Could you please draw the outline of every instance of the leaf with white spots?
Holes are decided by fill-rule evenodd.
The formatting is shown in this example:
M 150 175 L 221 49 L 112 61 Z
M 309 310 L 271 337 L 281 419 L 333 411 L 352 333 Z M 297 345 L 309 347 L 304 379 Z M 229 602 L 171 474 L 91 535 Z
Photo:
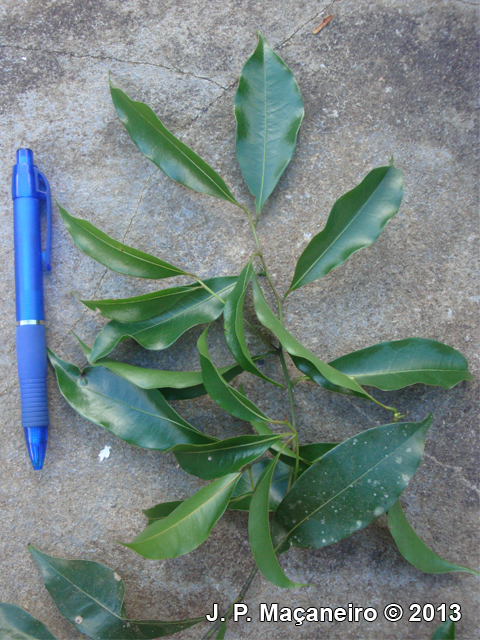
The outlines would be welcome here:
M 421 423 L 395 423 L 369 429 L 339 444 L 328 452 L 303 473 L 287 494 L 275 513 L 273 533 L 276 547 L 289 542 L 301 548 L 319 548 L 336 542 L 363 528 L 390 508 L 405 489 L 419 466 L 423 452 L 426 432 L 432 422 L 431 414 Z
M 60 612 L 78 631 L 92 640 L 132 640 L 160 638 L 183 630 L 205 620 L 204 617 L 186 620 L 168 622 L 156 620 L 131 620 L 126 617 L 123 602 L 125 594 L 125 585 L 120 576 L 112 569 L 98 562 L 77 560 L 69 560 L 50 556 L 29 545 L 29 550 L 40 568 L 45 585 Z

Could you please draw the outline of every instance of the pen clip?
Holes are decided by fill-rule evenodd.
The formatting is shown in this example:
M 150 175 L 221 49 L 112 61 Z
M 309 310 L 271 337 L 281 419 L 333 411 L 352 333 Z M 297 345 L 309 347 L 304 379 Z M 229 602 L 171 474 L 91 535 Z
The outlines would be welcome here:
M 49 183 L 43 173 L 36 169 L 37 175 L 40 180 L 37 181 L 37 191 L 39 196 L 46 200 L 46 205 L 47 228 L 46 237 L 46 247 L 45 251 L 42 251 L 42 260 L 47 271 L 51 271 L 51 252 L 52 230 L 51 201 L 51 195 Z M 40 189 L 40 181 L 43 182 L 45 189 Z

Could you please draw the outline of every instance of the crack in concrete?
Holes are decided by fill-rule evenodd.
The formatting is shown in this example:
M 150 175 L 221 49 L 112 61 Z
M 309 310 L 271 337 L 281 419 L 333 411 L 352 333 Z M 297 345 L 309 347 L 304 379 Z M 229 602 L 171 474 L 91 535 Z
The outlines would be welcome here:
M 19 45 L 7 44 L 0 44 L 0 48 L 8 48 L 25 52 L 36 52 L 46 54 L 72 57 L 78 59 L 90 59 L 102 61 L 110 60 L 126 64 L 150 66 L 163 69 L 180 75 L 193 77 L 200 80 L 207 81 L 217 86 L 222 89 L 226 88 L 217 81 L 207 77 L 198 75 L 192 72 L 183 70 L 158 63 L 135 60 L 128 60 L 107 55 L 83 54 L 78 54 L 74 52 L 56 50 L 42 49 L 34 47 L 23 47 Z
M 134 220 L 137 215 L 144 196 L 146 190 L 149 184 L 153 177 L 160 169 L 157 166 L 156 168 L 145 182 L 140 193 L 134 213 L 130 219 L 128 223 L 127 227 L 122 237 L 122 244 L 125 240 L 125 239 L 129 232 Z
M 283 41 L 274 47 L 274 50 L 277 50 L 281 48 L 291 40 L 292 40 L 297 33 L 310 22 L 314 21 L 319 19 L 321 15 L 325 12 L 328 7 L 329 10 L 337 2 L 342 0 L 333 0 L 333 2 L 326 5 L 314 16 L 310 18 L 304 22 L 292 32 L 293 33 Z
M 423 457 L 432 460 L 436 465 L 446 469 L 451 470 L 458 475 L 460 480 L 470 489 L 475 492 L 480 496 L 480 489 L 475 485 L 471 483 L 468 479 L 463 476 L 462 472 L 463 468 L 446 464 L 440 461 L 434 456 L 430 454 L 424 453 Z

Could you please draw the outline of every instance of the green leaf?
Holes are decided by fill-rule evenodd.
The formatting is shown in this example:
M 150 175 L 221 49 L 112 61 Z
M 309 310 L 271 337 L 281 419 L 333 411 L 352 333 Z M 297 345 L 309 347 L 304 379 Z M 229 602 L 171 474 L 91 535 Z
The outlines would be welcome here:
M 455 640 L 455 622 L 447 620 L 437 627 L 431 637 L 431 640 Z
M 206 480 L 210 480 L 239 471 L 246 465 L 254 461 L 275 443 L 279 443 L 284 434 L 270 436 L 248 435 L 238 436 L 206 445 L 177 445 L 172 451 L 181 467 L 190 474 Z
M 55 638 L 43 623 L 36 619 L 29 613 L 25 610 L 15 605 L 6 603 L 0 603 L 0 637 L 10 640 L 55 640 Z
M 227 624 L 225 620 L 221 625 L 215 638 L 215 640 L 224 640 L 227 629 Z
M 77 247 L 94 260 L 114 271 L 126 275 L 151 279 L 162 279 L 186 274 L 186 272 L 156 257 L 142 251 L 133 248 L 113 239 L 89 222 L 72 216 L 62 207 L 57 203 L 58 207 L 65 225 Z
M 148 518 L 148 525 L 157 520 L 163 519 L 166 517 L 180 505 L 184 501 L 170 501 L 172 502 L 160 503 L 148 509 L 143 510 L 144 515 Z
M 443 559 L 434 552 L 420 539 L 411 526 L 406 518 L 398 499 L 393 506 L 388 510 L 388 526 L 400 552 L 406 560 L 418 569 L 426 573 L 440 573 L 453 572 L 457 571 L 471 573 L 472 575 L 479 576 L 478 572 L 469 568 L 453 564 Z
M 448 390 L 463 380 L 472 380 L 467 361 L 463 355 L 453 348 L 437 341 L 421 338 L 409 338 L 403 340 L 384 342 L 343 356 L 329 363 L 334 368 L 355 379 L 359 384 L 371 386 L 387 391 L 394 390 L 418 383 L 441 386 Z M 294 359 L 296 366 L 320 385 L 330 390 L 344 392 L 332 385 L 319 374 L 311 371 L 304 362 Z
M 122 91 L 114 86 L 110 80 L 111 95 L 117 114 L 140 151 L 157 166 L 169 177 L 175 181 L 195 191 L 219 198 L 240 206 L 221 177 L 201 158 L 167 129 L 149 106 L 141 102 L 133 101 Z
M 119 640 L 152 639 L 166 636 L 183 630 L 204 621 L 204 617 L 187 620 L 169 622 L 153 620 L 130 620 L 125 617 L 123 603 L 125 592 L 124 582 L 114 570 L 98 562 L 75 560 L 68 560 L 50 556 L 29 545 L 28 549 L 38 564 L 46 587 L 60 612 L 78 631 L 92 640 Z
M 259 214 L 265 202 L 274 189 L 294 153 L 298 131 L 304 116 L 304 108 L 299 88 L 291 71 L 273 50 L 262 36 L 258 33 L 258 44 L 253 54 L 243 67 L 235 97 L 235 114 L 237 122 L 236 148 L 237 156 L 243 176 L 251 192 L 255 197 L 257 211 Z
M 168 516 L 149 525 L 130 543 L 123 545 L 132 549 L 145 558 L 154 559 L 173 558 L 190 552 L 205 541 L 218 520 L 223 515 L 240 475 L 239 473 L 227 475 L 214 481 L 201 489 L 193 496 L 184 501 Z
M 274 520 L 276 547 L 288 539 L 296 546 L 304 548 L 320 548 L 336 542 L 367 526 L 370 522 L 390 508 L 407 486 L 421 461 L 426 432 L 432 422 L 431 414 L 421 423 L 395 423 L 369 429 L 339 444 L 316 462 L 300 476 L 277 509 Z
M 236 362 L 241 365 L 243 369 L 264 380 L 282 388 L 283 385 L 271 379 L 263 374 L 256 366 L 249 353 L 244 334 L 243 313 L 243 309 L 246 292 L 254 272 L 252 262 L 249 261 L 239 276 L 235 287 L 226 300 L 224 311 L 224 325 L 226 342 Z
M 304 445 L 300 445 L 299 450 L 300 457 L 304 460 L 310 463 L 314 463 L 329 451 L 334 448 L 339 444 L 337 443 L 318 442 L 320 443 L 313 443 Z
M 286 575 L 281 567 L 274 549 L 270 532 L 269 511 L 269 503 L 270 487 L 275 467 L 280 455 L 280 452 L 275 459 L 270 462 L 257 483 L 251 501 L 250 506 L 248 526 L 250 546 L 256 563 L 262 574 L 273 584 L 282 588 L 296 588 L 307 585 L 291 581 Z
M 298 260 L 292 282 L 289 289 L 291 291 L 324 276 L 332 269 L 346 261 L 351 254 L 374 243 L 389 220 L 398 212 L 403 194 L 404 180 L 402 171 L 392 166 L 384 166 L 372 170 L 360 184 L 337 200 L 332 209 L 324 229 L 311 240 Z
M 167 451 L 177 444 L 186 443 L 204 444 L 216 440 L 197 430 L 180 417 L 167 403 L 159 391 L 141 389 L 103 367 L 87 367 L 82 373 L 78 367 L 59 358 L 48 349 L 49 358 L 55 370 L 60 391 L 67 401 L 80 415 L 113 433 L 128 443 L 143 448 Z
M 228 508 L 232 510 L 248 511 L 250 507 L 251 496 L 258 481 L 261 475 L 270 462 L 267 458 L 255 463 L 251 467 L 250 472 L 247 470 L 243 473 L 232 495 Z M 290 468 L 286 465 L 279 461 L 276 466 L 270 488 L 269 507 L 270 511 L 275 511 L 278 506 L 283 499 L 287 491 L 290 474 Z
M 233 416 L 246 421 L 257 420 L 270 421 L 256 405 L 246 398 L 245 395 L 228 385 L 213 364 L 208 353 L 207 340 L 208 327 L 201 335 L 196 343 L 199 350 L 203 381 L 207 392 L 213 401 Z
M 91 359 L 95 361 L 111 352 L 119 342 L 131 337 L 145 348 L 152 350 L 162 350 L 167 348 L 189 329 L 197 325 L 211 322 L 220 316 L 223 311 L 224 306 L 220 300 L 202 288 L 189 292 L 166 311 L 152 318 L 139 322 L 121 323 L 114 320 L 108 323 L 96 337 L 92 350 Z M 227 297 L 237 281 L 237 277 L 219 277 L 204 281 L 223 301 Z
M 254 274 L 253 279 L 253 289 L 255 310 L 259 321 L 275 335 L 282 345 L 292 358 L 298 357 L 307 361 L 325 378 L 333 384 L 349 389 L 362 396 L 370 399 L 370 396 L 361 388 L 357 382 L 322 361 L 318 358 L 292 336 L 285 328 L 268 306 Z
M 98 312 L 103 316 L 121 322 L 136 322 L 144 320 L 160 314 L 166 311 L 176 304 L 188 293 L 202 289 L 199 285 L 188 285 L 170 288 L 138 296 L 122 299 L 80 300 L 83 304 L 92 310 Z
M 139 387 L 146 389 L 161 389 L 162 396 L 168 401 L 198 397 L 207 393 L 203 384 L 202 371 L 168 371 L 141 367 L 128 364 L 105 357 L 91 363 L 91 350 L 76 334 L 72 332 L 80 344 L 88 361 L 93 366 L 103 366 Z M 219 373 L 223 376 L 226 381 L 230 381 L 244 371 L 240 365 L 230 365 L 218 369 Z M 266 354 L 254 357 L 261 360 Z

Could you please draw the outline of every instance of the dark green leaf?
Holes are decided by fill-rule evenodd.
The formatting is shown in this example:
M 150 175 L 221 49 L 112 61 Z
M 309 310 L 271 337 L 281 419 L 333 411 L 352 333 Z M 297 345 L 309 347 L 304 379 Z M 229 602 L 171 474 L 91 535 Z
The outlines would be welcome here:
M 182 621 L 130 620 L 125 617 L 123 606 L 125 591 L 124 582 L 116 572 L 103 564 L 91 561 L 69 560 L 53 557 L 41 552 L 32 545 L 28 545 L 29 551 L 39 565 L 45 585 L 60 612 L 78 631 L 92 640 L 122 640 L 153 639 L 166 636 L 181 631 L 205 620 L 204 617 Z
M 215 440 L 192 427 L 172 409 L 158 390 L 144 390 L 120 377 L 103 367 L 88 367 L 82 372 L 74 365 L 63 361 L 49 350 L 48 355 L 56 373 L 60 391 L 70 405 L 83 417 L 105 428 L 130 444 L 143 448 L 167 451 L 177 444 L 184 443 L 204 444 Z
M 363 398 L 367 397 L 364 391 L 360 392 L 357 390 L 333 383 L 326 379 L 325 376 L 320 373 L 319 368 L 312 363 L 309 359 L 292 354 L 290 354 L 295 366 L 310 379 L 325 389 L 339 393 L 351 395 Z M 331 366 L 330 362 L 327 366 Z
M 246 470 L 242 475 L 232 495 L 228 508 L 234 510 L 248 511 L 250 507 L 250 502 L 253 491 L 259 478 L 269 463 L 268 458 L 252 464 L 250 471 Z M 270 494 L 269 505 L 270 511 L 274 511 L 283 499 L 287 491 L 290 473 L 290 468 L 280 461 L 276 466 L 270 488 Z
M 183 501 L 172 501 L 170 502 L 162 503 L 158 504 L 151 508 L 143 510 L 144 515 L 148 518 L 148 525 L 157 520 L 161 520 L 167 516 L 179 506 Z
M 139 296 L 121 299 L 85 300 L 80 300 L 83 304 L 94 311 L 99 312 L 104 317 L 122 322 L 136 322 L 144 320 L 163 313 L 169 309 L 188 293 L 200 290 L 200 285 L 188 285 L 169 288 Z
M 453 572 L 457 571 L 470 573 L 476 576 L 480 575 L 477 571 L 461 566 L 453 564 L 443 559 L 434 552 L 420 539 L 411 526 L 406 517 L 398 500 L 388 511 L 388 526 L 400 552 L 406 560 L 418 569 L 426 573 L 440 573 Z
M 227 624 L 225 620 L 221 625 L 217 634 L 215 638 L 215 640 L 224 640 L 227 629 Z
M 270 488 L 275 467 L 279 457 L 280 452 L 275 459 L 270 462 L 257 483 L 251 501 L 250 506 L 248 527 L 250 544 L 255 561 L 262 574 L 275 585 L 282 588 L 296 588 L 307 585 L 291 581 L 285 574 L 280 565 L 273 546 L 270 530 L 269 513 L 269 502 Z
M 358 384 L 357 382 L 323 362 L 312 353 L 292 336 L 285 328 L 268 306 L 254 274 L 253 279 L 254 305 L 257 316 L 261 323 L 276 335 L 282 345 L 292 358 L 296 357 L 305 359 L 324 377 L 331 382 L 339 386 L 345 387 L 365 397 L 370 398 Z
M 272 192 L 292 157 L 295 149 L 297 134 L 304 116 L 304 109 L 300 91 L 293 75 L 280 57 L 275 53 L 262 36 L 258 33 L 258 44 L 253 54 L 243 67 L 235 97 L 235 114 L 237 121 L 236 152 L 242 173 L 251 192 L 255 197 L 257 213 L 260 212 L 266 200 Z
M 464 356 L 451 347 L 436 341 L 422 338 L 409 338 L 404 340 L 385 342 L 345 355 L 329 363 L 334 368 L 355 379 L 359 384 L 371 386 L 387 391 L 394 390 L 418 383 L 442 386 L 448 390 L 462 380 L 471 380 L 472 377 L 468 370 L 468 364 Z M 318 374 L 311 378 L 319 384 L 334 391 L 339 391 Z M 294 361 L 300 370 L 308 375 L 308 369 L 304 363 Z
M 232 415 L 243 420 L 249 421 L 254 420 L 270 421 L 268 417 L 240 392 L 228 385 L 213 364 L 208 353 L 207 340 L 208 328 L 202 333 L 197 342 L 197 346 L 200 354 L 200 359 L 203 381 L 208 394 L 219 406 Z
M 91 360 L 95 361 L 109 354 L 119 342 L 131 337 L 144 347 L 151 350 L 160 350 L 165 349 L 175 342 L 181 335 L 194 326 L 210 322 L 219 317 L 223 311 L 224 306 L 220 300 L 206 290 L 202 288 L 188 293 L 169 309 L 159 315 L 144 321 L 132 323 L 120 323 L 114 320 L 108 323 L 100 332 L 96 338 L 92 349 Z M 229 294 L 236 282 L 237 277 L 221 277 L 204 281 L 223 301 Z
M 0 637 L 6 640 L 55 640 L 55 638 L 43 623 L 36 619 L 29 613 L 25 610 L 15 605 L 6 603 L 0 603 Z
M 118 115 L 140 151 L 163 171 L 169 177 L 178 183 L 198 192 L 208 194 L 240 206 L 221 177 L 201 158 L 167 129 L 149 106 L 141 102 L 131 100 L 124 92 L 117 88 L 110 82 L 111 97 Z
M 421 461 L 427 428 L 433 423 L 431 414 L 421 423 L 396 423 L 369 429 L 339 444 L 307 469 L 294 484 L 274 514 L 276 547 L 288 539 L 297 547 L 319 548 L 334 543 L 367 526 L 370 522 L 390 508 L 407 486 Z
M 455 640 L 456 635 L 455 634 L 455 623 L 449 620 L 447 620 L 436 628 L 434 632 L 431 637 L 431 640 Z
M 161 389 L 162 395 L 166 400 L 177 400 L 201 396 L 207 393 L 203 385 L 201 371 L 169 371 L 145 368 L 128 364 L 105 357 L 91 363 L 91 350 L 77 335 L 73 334 L 79 342 L 88 361 L 94 366 L 103 366 L 139 387 L 146 389 Z M 230 365 L 230 366 L 218 368 L 219 372 L 228 382 L 244 371 L 240 365 Z M 266 354 L 255 356 L 256 359 L 263 358 Z
M 265 376 L 256 366 L 249 353 L 244 334 L 243 313 L 243 309 L 246 292 L 254 272 L 252 262 L 249 261 L 239 276 L 235 287 L 226 300 L 224 311 L 224 325 L 226 342 L 236 362 L 241 365 L 243 369 L 275 385 L 283 388 L 283 385 Z
M 320 443 L 315 443 L 303 445 L 300 445 L 299 450 L 300 455 L 302 459 L 308 462 L 313 463 L 324 455 L 329 451 L 335 447 L 336 447 L 338 443 L 334 443 L 318 442 Z
M 151 279 L 161 279 L 186 274 L 184 271 L 165 262 L 156 257 L 128 246 L 111 238 L 88 221 L 71 216 L 68 212 L 57 203 L 65 225 L 77 247 L 90 257 L 114 271 L 126 275 Z
M 269 436 L 249 435 L 238 436 L 210 444 L 204 445 L 178 445 L 172 450 L 179 464 L 187 473 L 206 480 L 210 480 L 239 471 L 246 465 L 252 462 L 270 448 L 273 444 L 281 441 L 282 434 Z
M 143 530 L 132 542 L 125 545 L 146 558 L 153 559 L 173 558 L 190 552 L 205 541 L 218 520 L 223 515 L 240 475 L 238 473 L 219 478 L 201 489 L 193 496 L 184 501 L 164 519 L 157 520 Z
M 326 275 L 332 269 L 346 261 L 351 254 L 374 243 L 389 220 L 398 212 L 403 194 L 404 180 L 402 171 L 390 165 L 372 170 L 360 184 L 335 202 L 324 229 L 312 239 L 298 260 L 289 292 Z

